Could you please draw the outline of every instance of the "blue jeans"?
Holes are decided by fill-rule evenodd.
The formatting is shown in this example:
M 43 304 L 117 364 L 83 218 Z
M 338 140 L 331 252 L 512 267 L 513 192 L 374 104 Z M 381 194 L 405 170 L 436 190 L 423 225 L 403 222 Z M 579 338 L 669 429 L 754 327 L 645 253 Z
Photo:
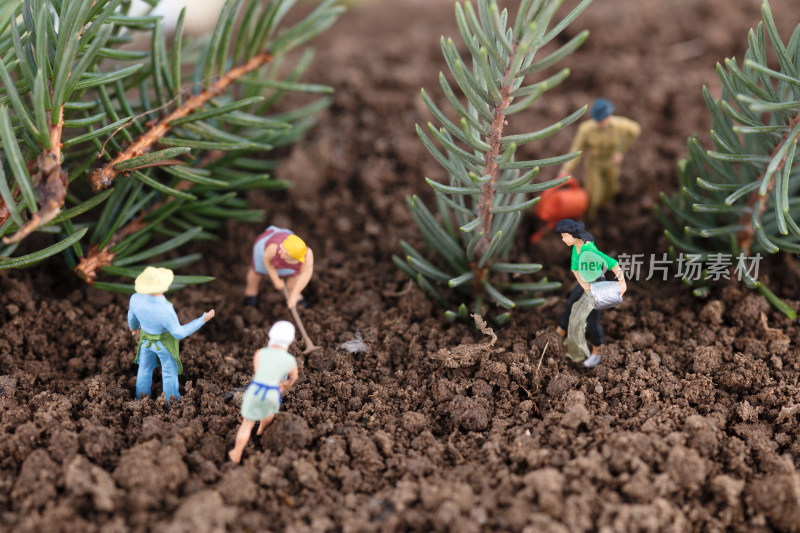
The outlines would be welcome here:
M 162 370 L 162 383 L 163 389 L 169 404 L 171 396 L 180 399 L 178 376 L 178 368 L 176 362 L 168 350 L 158 341 L 152 343 L 149 349 L 144 346 L 148 343 L 146 341 L 142 343 L 139 355 L 139 367 L 136 382 L 136 399 L 140 398 L 142 394 L 151 395 L 152 376 L 153 372 L 160 362 Z

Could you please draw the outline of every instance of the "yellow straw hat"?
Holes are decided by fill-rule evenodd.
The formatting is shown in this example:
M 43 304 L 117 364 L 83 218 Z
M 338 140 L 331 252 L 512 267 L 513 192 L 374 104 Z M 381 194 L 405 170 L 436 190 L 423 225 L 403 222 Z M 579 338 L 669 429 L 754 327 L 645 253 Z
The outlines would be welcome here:
M 305 256 L 307 251 L 307 247 L 303 240 L 293 234 L 285 239 L 282 244 L 287 253 L 294 259 L 302 263 L 305 261 Z
M 165 268 L 147 266 L 135 280 L 135 292 L 142 294 L 158 294 L 166 292 L 174 280 L 174 274 L 172 270 Z

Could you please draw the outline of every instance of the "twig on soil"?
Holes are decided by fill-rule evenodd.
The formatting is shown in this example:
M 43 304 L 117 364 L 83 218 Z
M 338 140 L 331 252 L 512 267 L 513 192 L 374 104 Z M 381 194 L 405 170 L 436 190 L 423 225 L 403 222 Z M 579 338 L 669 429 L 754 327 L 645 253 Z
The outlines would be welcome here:
M 405 285 L 405 287 L 399 291 L 392 292 L 388 291 L 382 291 L 382 295 L 386 297 L 400 297 L 408 294 L 411 290 L 413 286 L 413 280 L 409 279 Z
M 761 313 L 758 330 L 765 340 L 771 342 L 776 342 L 780 344 L 789 344 L 791 340 L 782 330 L 769 327 L 767 317 L 765 313 Z
M 493 347 L 497 340 L 497 336 L 494 332 L 492 328 L 488 327 L 486 322 L 482 318 L 481 316 L 476 313 L 471 314 L 471 316 L 474 319 L 477 326 L 484 334 L 492 338 L 488 345 Z
M 447 444 L 447 450 L 450 454 L 452 458 L 452 462 L 457 465 L 459 464 L 463 464 L 464 460 L 463 455 L 459 451 L 453 442 L 453 438 L 459 431 L 457 427 L 448 437 Z
M 545 345 L 545 346 L 540 356 L 533 380 L 536 387 L 535 393 L 536 392 L 538 393 L 540 387 L 539 386 L 538 378 L 541 365 L 544 355 L 549 345 L 549 340 Z M 526 393 L 527 393 L 529 398 L 533 400 L 534 396 L 525 387 L 521 386 Z M 533 407 L 539 415 L 541 414 L 537 405 L 534 400 Z
M 541 355 L 540 356 L 534 377 L 534 382 L 535 382 L 537 386 L 537 391 L 539 386 L 538 383 L 538 378 L 540 369 L 544 354 L 545 354 L 547 349 L 549 345 L 549 341 L 546 343 Z
M 437 359 L 443 362 L 446 368 L 461 368 L 474 365 L 488 353 L 506 351 L 502 348 L 493 348 L 497 340 L 497 336 L 494 332 L 478 314 L 471 314 L 477 326 L 485 335 L 491 336 L 491 340 L 487 343 L 465 344 L 461 344 L 451 349 L 447 348 L 440 349 L 437 353 L 430 357 Z

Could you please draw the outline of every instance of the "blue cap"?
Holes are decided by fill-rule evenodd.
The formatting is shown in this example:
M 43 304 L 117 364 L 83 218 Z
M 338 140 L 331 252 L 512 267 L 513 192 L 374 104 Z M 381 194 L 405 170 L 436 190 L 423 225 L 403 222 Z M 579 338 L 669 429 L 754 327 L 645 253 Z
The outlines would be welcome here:
M 608 100 L 603 98 L 598 98 L 594 103 L 590 111 L 590 116 L 596 121 L 602 121 L 613 113 L 614 109 L 614 105 Z

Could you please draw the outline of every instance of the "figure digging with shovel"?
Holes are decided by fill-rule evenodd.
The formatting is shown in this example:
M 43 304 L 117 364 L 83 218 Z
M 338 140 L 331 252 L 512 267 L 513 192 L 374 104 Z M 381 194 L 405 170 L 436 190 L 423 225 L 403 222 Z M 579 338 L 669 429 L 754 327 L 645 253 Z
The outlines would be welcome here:
M 312 278 L 314 267 L 314 258 L 312 250 L 290 230 L 270 225 L 256 240 L 253 246 L 252 259 L 246 282 L 244 305 L 258 307 L 258 290 L 261 277 L 269 277 L 276 289 L 283 292 L 290 310 L 300 331 L 306 346 L 304 354 L 317 349 L 309 337 L 300 319 L 296 308 L 298 304 L 304 307 L 308 307 L 306 300 L 302 296 L 302 292 Z

